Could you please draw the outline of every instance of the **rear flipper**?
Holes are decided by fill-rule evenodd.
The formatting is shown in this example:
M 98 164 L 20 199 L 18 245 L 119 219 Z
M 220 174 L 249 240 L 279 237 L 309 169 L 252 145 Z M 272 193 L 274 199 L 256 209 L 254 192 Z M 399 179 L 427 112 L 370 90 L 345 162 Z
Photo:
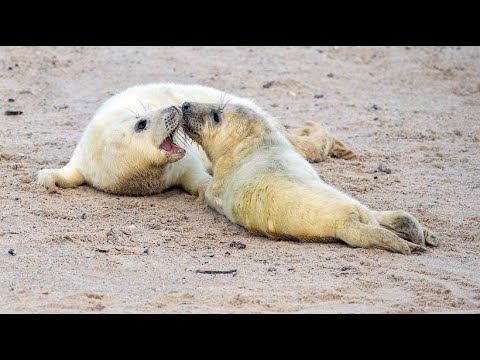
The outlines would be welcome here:
M 301 153 L 309 162 L 320 162 L 326 160 L 328 156 L 337 158 L 350 159 L 356 155 L 339 140 L 332 137 L 330 133 L 325 126 L 310 121 L 306 121 L 303 128 L 299 129 L 286 129 L 286 134 L 289 141 L 293 144 L 297 151 Z
M 398 253 L 407 254 L 418 251 L 425 251 L 425 247 L 404 240 L 392 232 L 378 226 L 364 224 L 356 220 L 348 220 L 337 232 L 337 237 L 352 247 L 373 248 L 378 248 Z
M 429 245 L 434 246 L 438 246 L 439 242 L 440 242 L 438 238 L 432 231 L 421 225 L 415 217 L 407 212 L 400 210 L 396 211 L 382 211 L 374 212 L 375 217 L 381 226 L 393 232 L 400 237 L 422 246 Z
M 58 169 L 44 169 L 39 171 L 37 178 L 37 183 L 45 187 L 50 190 L 55 190 L 57 186 L 64 188 L 72 187 L 84 184 L 85 180 L 84 176 L 75 168 L 67 164 L 64 168 Z

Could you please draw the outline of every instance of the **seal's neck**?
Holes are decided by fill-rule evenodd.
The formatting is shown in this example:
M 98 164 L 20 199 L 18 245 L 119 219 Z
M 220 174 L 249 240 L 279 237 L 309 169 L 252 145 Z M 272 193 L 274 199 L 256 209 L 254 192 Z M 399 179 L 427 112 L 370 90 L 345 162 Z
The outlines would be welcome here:
M 268 128 L 262 127 L 261 131 L 251 133 L 246 136 L 244 135 L 241 141 L 239 141 L 233 145 L 221 149 L 216 155 L 210 158 L 214 166 L 214 175 L 217 176 L 221 173 L 225 174 L 230 172 L 241 163 L 248 161 L 251 156 L 261 150 L 279 145 L 286 146 L 292 146 L 286 137 L 276 128 Z M 207 152 L 208 157 L 212 156 Z

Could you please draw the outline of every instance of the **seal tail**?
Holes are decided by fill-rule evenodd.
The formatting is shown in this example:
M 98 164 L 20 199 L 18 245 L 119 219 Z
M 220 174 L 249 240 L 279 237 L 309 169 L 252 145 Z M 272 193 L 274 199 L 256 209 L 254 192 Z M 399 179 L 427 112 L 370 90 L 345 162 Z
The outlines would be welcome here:
M 66 166 L 60 169 L 43 169 L 38 172 L 37 181 L 38 184 L 42 185 L 48 189 L 54 188 L 57 186 L 64 188 L 72 187 L 84 184 L 85 183 L 85 179 L 78 169 L 69 164 L 66 165 Z

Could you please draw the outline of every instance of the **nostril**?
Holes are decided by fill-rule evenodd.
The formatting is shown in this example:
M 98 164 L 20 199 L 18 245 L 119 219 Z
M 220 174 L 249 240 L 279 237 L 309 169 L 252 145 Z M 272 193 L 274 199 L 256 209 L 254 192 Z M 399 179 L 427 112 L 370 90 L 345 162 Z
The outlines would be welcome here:
M 178 112 L 178 111 L 177 107 L 173 106 L 171 106 L 170 109 L 172 111 Z
M 184 102 L 182 106 L 182 110 L 184 111 L 190 109 L 191 105 L 189 102 Z

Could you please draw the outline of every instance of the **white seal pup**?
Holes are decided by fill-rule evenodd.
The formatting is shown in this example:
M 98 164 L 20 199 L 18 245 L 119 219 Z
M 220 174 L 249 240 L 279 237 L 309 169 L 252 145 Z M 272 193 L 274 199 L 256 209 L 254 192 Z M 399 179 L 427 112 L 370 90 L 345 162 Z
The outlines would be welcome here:
M 87 184 L 107 192 L 128 195 L 145 195 L 158 193 L 172 186 L 180 186 L 192 195 L 200 195 L 210 179 L 211 166 L 202 149 L 182 140 L 182 134 L 175 131 L 182 116 L 179 106 L 186 101 L 213 102 L 223 101 L 244 106 L 260 112 L 260 108 L 251 101 L 211 88 L 198 85 L 185 85 L 170 83 L 159 83 L 131 87 L 107 100 L 98 110 L 85 130 L 68 164 L 60 169 L 45 169 L 38 172 L 38 183 L 56 192 L 56 186 L 64 188 Z M 350 158 L 355 155 L 338 140 L 333 138 L 324 127 L 308 121 L 303 129 L 292 129 L 287 135 L 299 151 L 312 162 L 322 161 L 328 156 Z M 283 127 L 279 126 L 280 131 L 284 131 Z

